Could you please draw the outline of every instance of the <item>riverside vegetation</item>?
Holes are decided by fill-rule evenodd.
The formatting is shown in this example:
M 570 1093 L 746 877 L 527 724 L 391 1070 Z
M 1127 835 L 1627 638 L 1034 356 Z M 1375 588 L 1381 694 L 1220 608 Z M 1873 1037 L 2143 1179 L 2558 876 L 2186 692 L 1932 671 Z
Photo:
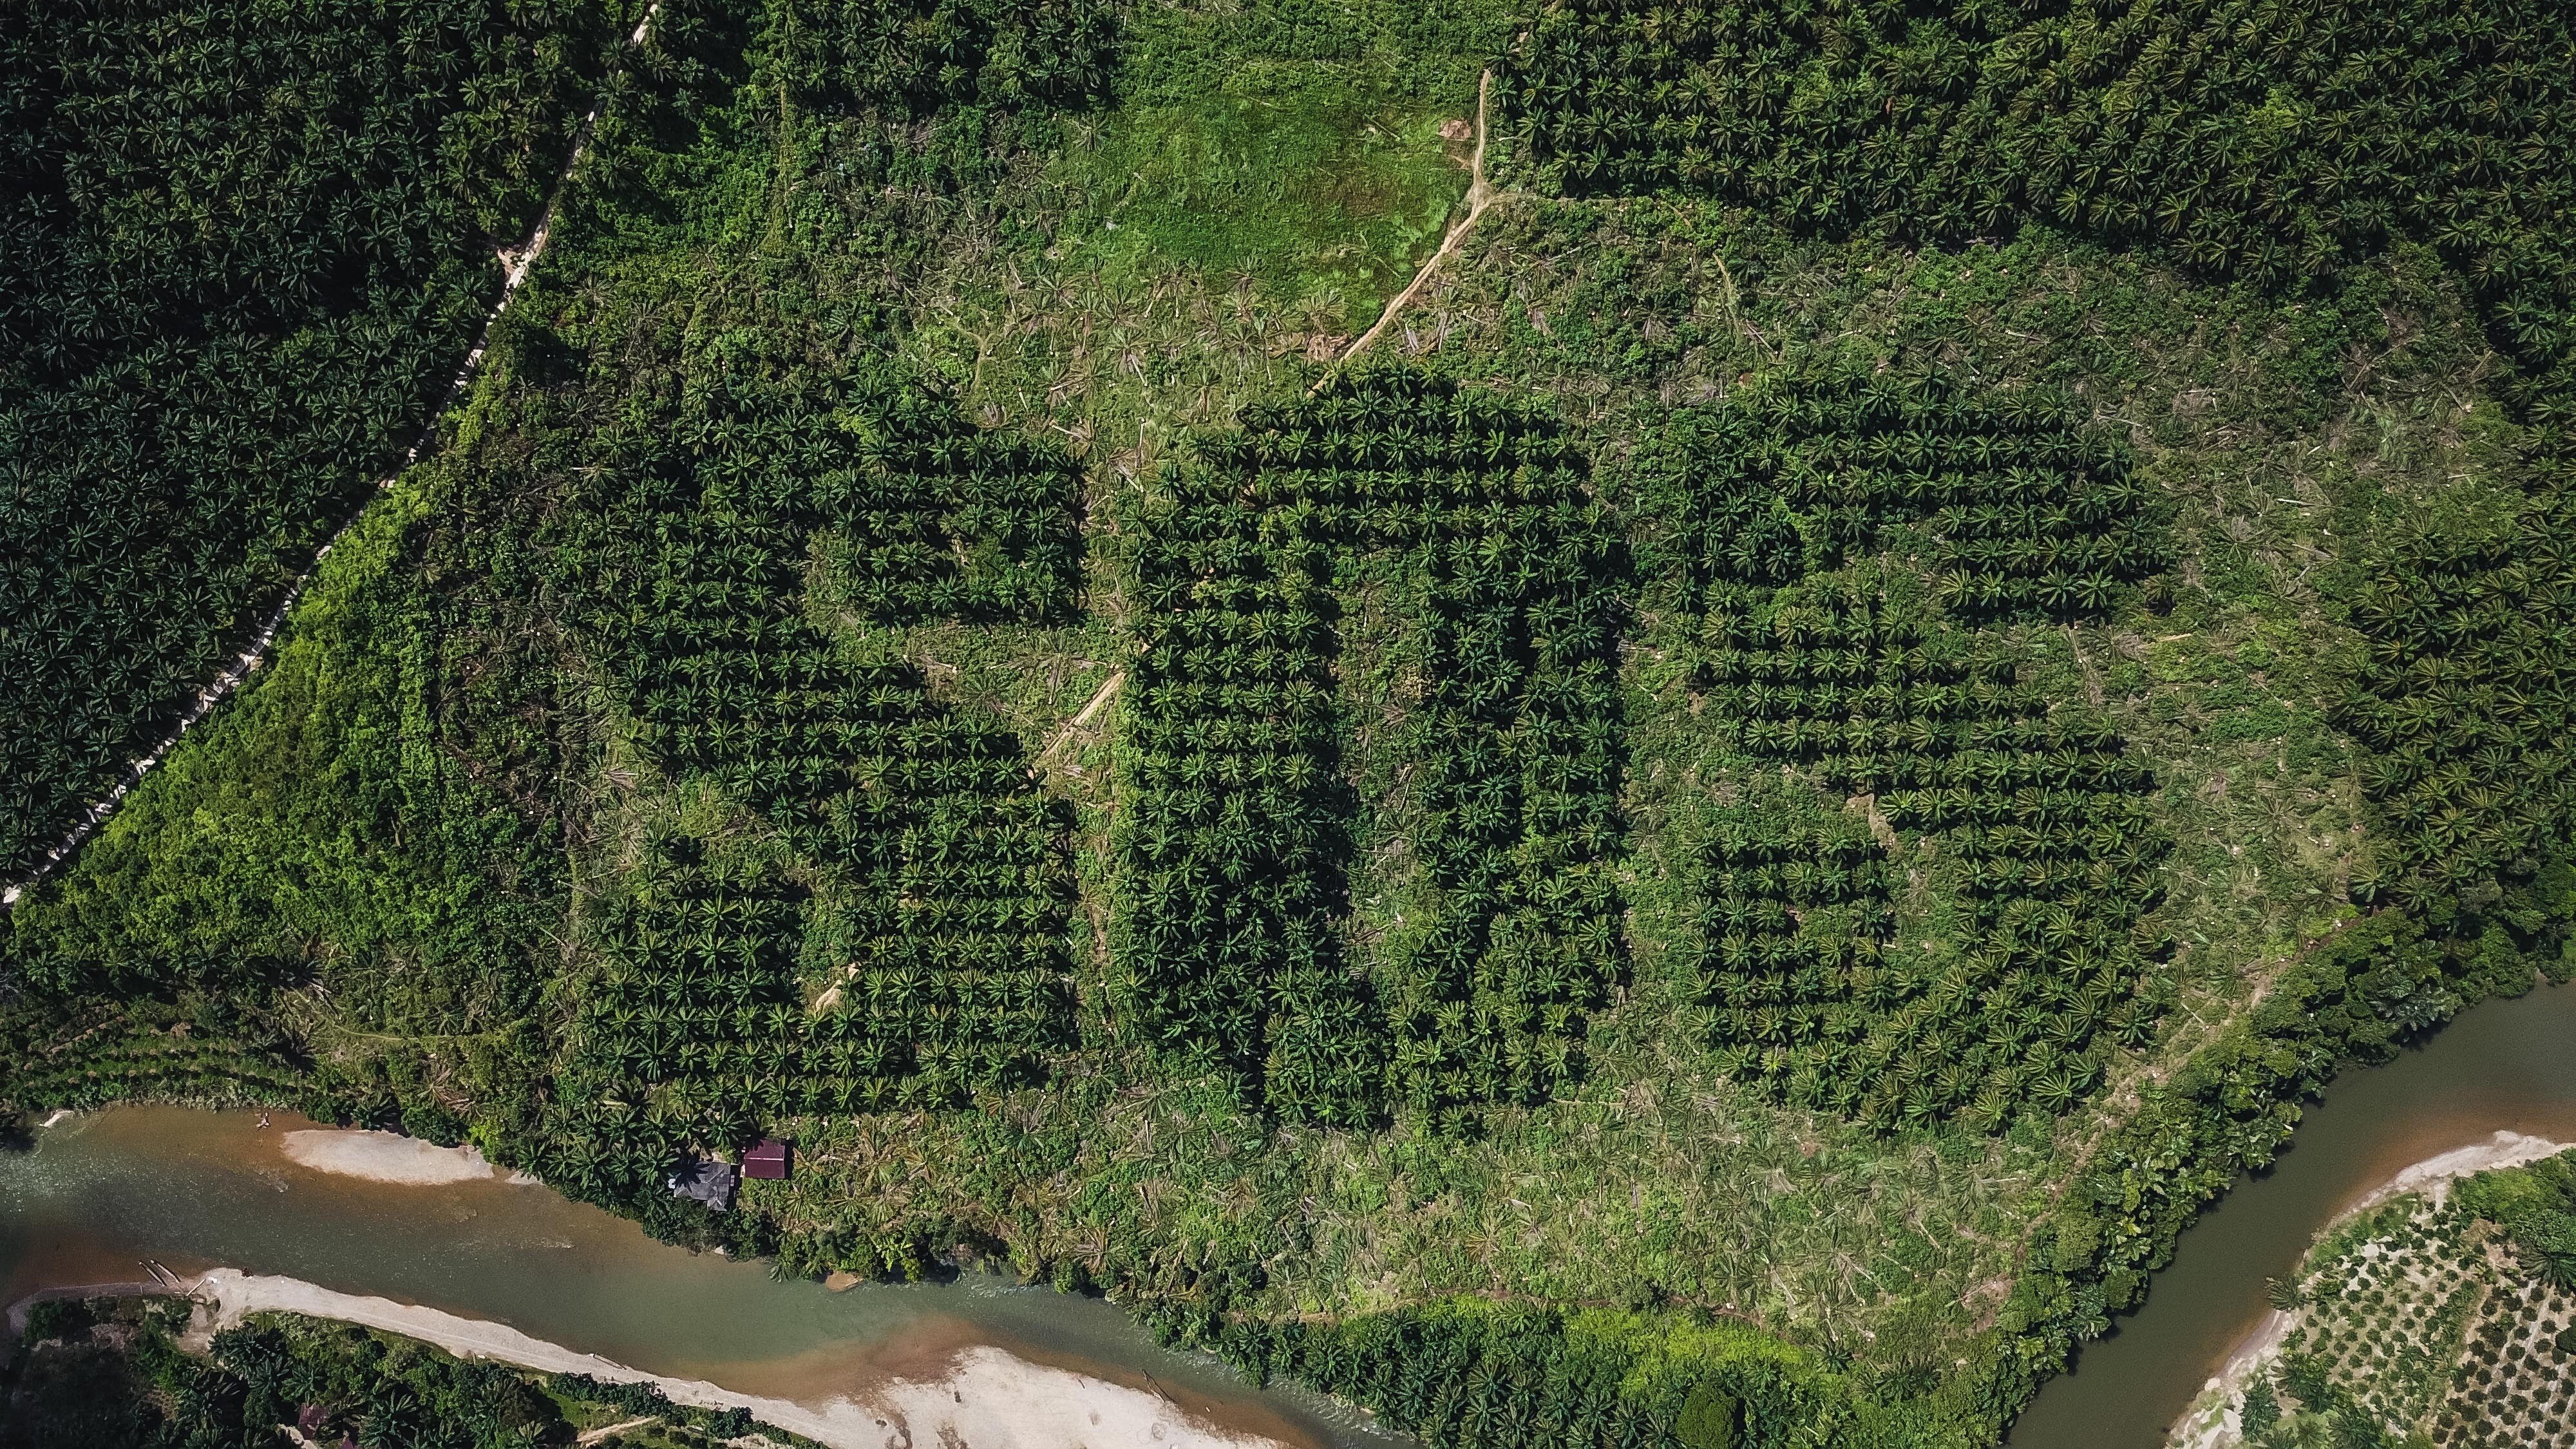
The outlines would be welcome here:
M 320 568 L 266 666 L 0 927 L 7 1100 L 23 1112 L 144 1097 L 271 1102 L 483 1149 L 673 1240 L 770 1255 L 783 1273 L 936 1274 L 961 1246 L 1130 1305 L 1163 1336 L 1348 1397 L 1435 1444 L 1991 1444 L 2041 1380 L 2140 1298 L 2184 1223 L 2288 1139 L 2302 1099 L 2474 1001 L 2568 971 L 2571 370 L 2568 17 L 2557 7 L 1993 6 L 983 5 L 670 0 L 639 34 L 637 5 L 508 12 L 574 56 L 523 134 L 554 138 L 593 90 L 600 112 L 544 260 L 495 325 L 485 371 Z M 1493 204 L 1367 355 L 1337 364 L 1465 205 L 1466 117 L 1489 69 Z M 675 1155 L 790 1136 L 798 1168 L 714 1215 L 661 1190 Z M 65 646 L 49 667 L 149 722 L 201 673 L 113 681 Z M 36 846 L 68 826 L 96 765 L 51 771 L 8 827 Z M 319 470 L 288 531 L 320 538 L 387 446 Z M 60 532 L 10 545 L 24 578 L 92 579 Z M 167 197 L 133 178 L 76 192 L 152 214 Z M 482 32 L 454 25 L 421 42 L 459 75 Z M 502 222 L 438 234 L 463 277 Z M 155 631 L 202 626 L 191 608 L 119 595 Z M 87 466 L 24 431 L 25 469 Z M 416 391 L 455 355 L 405 349 Z
M 0 1444 L 13 1449 L 220 1449 L 274 1445 L 290 1427 L 310 1443 L 330 1443 L 337 1434 L 362 1445 L 425 1449 L 519 1449 L 533 1445 L 604 1444 L 614 1449 L 704 1449 L 715 1443 L 766 1443 L 786 1449 L 810 1449 L 810 1440 L 756 1421 L 742 1408 L 718 1411 L 674 1405 L 650 1384 L 604 1382 L 579 1374 L 534 1375 L 489 1361 L 467 1361 L 411 1339 L 288 1314 L 266 1313 L 215 1334 L 203 1353 L 186 1353 L 178 1341 L 192 1311 L 186 1300 L 101 1299 L 38 1302 L 0 1375 Z

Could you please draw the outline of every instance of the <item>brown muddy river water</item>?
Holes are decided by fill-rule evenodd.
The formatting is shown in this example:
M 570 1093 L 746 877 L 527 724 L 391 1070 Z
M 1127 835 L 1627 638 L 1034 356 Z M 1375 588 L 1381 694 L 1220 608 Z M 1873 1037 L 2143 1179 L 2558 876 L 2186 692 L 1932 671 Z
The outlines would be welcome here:
M 2307 1109 L 2291 1147 L 2267 1172 L 2240 1182 L 2181 1236 L 2173 1263 L 2155 1277 L 2142 1310 L 2118 1323 L 2112 1336 L 2082 1349 L 2075 1372 L 2050 1381 L 2013 1429 L 2007 1449 L 2154 1449 L 2243 1337 L 2267 1314 L 2266 1278 L 2289 1273 L 2322 1226 L 2408 1165 L 2508 1130 L 2576 1144 L 2576 984 L 2479 1005 L 2388 1065 L 2346 1071 Z
M 930 1378 L 953 1351 L 985 1343 L 1030 1360 L 1167 1396 L 1200 1420 L 1307 1449 L 1397 1443 L 1331 1402 L 1296 1392 L 1254 1392 L 1215 1359 L 1163 1351 L 1115 1305 L 973 1272 L 950 1284 L 863 1285 L 836 1294 L 813 1282 L 772 1280 L 765 1266 L 658 1245 L 633 1224 L 535 1185 L 501 1178 L 423 1185 L 377 1182 L 300 1166 L 281 1149 L 285 1132 L 312 1125 L 280 1113 L 263 1130 L 257 1113 L 140 1106 L 80 1115 L 37 1133 L 34 1152 L 0 1154 L 0 1305 L 45 1286 L 147 1280 L 149 1259 L 182 1275 L 222 1265 L 504 1323 L 529 1335 L 643 1370 L 812 1405 L 858 1394 L 891 1377 Z
M 1114 1305 L 971 1273 L 950 1285 L 864 1285 L 842 1293 L 770 1278 L 765 1267 L 657 1245 L 626 1221 L 503 1177 L 423 1186 L 378 1182 L 302 1167 L 281 1149 L 291 1117 L 131 1107 L 79 1116 L 38 1133 L 34 1152 L 0 1154 L 0 1304 L 51 1285 L 143 1280 L 148 1259 L 183 1274 L 219 1264 L 501 1322 L 535 1337 L 652 1372 L 810 1404 L 860 1394 L 886 1379 L 930 1377 L 951 1352 L 979 1344 L 1168 1397 L 1207 1422 L 1303 1447 L 1398 1443 L 1337 1404 L 1292 1390 L 1254 1393 L 1214 1359 L 1163 1352 Z M 2076 1371 L 2050 1383 L 2014 1428 L 2009 1449 L 2151 1449 L 2265 1309 L 2265 1278 L 2288 1271 L 2323 1224 L 2407 1164 L 2511 1130 L 2576 1143 L 2576 986 L 2479 1006 L 2390 1065 L 2346 1072 L 2307 1113 L 2292 1147 L 2269 1172 L 2242 1182 L 2184 1235 L 2142 1310 L 2082 1353 Z

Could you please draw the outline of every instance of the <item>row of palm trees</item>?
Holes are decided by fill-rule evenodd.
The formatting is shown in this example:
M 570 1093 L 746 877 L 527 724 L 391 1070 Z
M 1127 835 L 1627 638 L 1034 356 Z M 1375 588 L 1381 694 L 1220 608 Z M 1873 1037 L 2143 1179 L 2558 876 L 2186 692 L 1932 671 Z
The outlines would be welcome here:
M 1939 377 L 1807 371 L 1741 390 L 1717 419 L 1684 419 L 1656 481 L 1695 582 L 1694 682 L 1711 738 L 1759 782 L 1791 765 L 1799 782 L 1783 800 L 1757 793 L 1721 810 L 1700 861 L 1699 966 L 1709 1028 L 1722 1062 L 1791 1103 L 1854 1114 L 1885 1131 L 1955 1119 L 1991 1131 L 2027 1104 L 2061 1111 L 2098 1079 L 2104 1042 L 2143 1040 L 2153 1013 L 2133 1004 L 2159 943 L 2133 929 L 2153 900 L 2161 843 L 2145 798 L 2154 781 L 2105 724 L 2061 707 L 2021 673 L 1988 599 L 1952 585 L 1962 562 L 2024 570 L 2009 582 L 2051 613 L 2085 618 L 2158 563 L 2166 545 L 2117 449 L 2075 427 L 2064 397 L 1985 399 Z M 1899 866 L 1852 815 L 1803 796 L 1869 796 L 1892 841 L 1938 836 L 1947 865 L 1932 877 L 1953 899 L 1918 951 L 1894 951 Z M 1888 459 L 1851 478 L 1813 460 Z M 1792 511 L 1803 503 L 1834 514 L 1819 524 Z M 1923 550 L 1919 530 L 1951 530 Z
M 1777 492 L 1794 503 L 1945 512 L 1954 520 L 2017 515 L 2025 509 L 2073 509 L 2083 522 L 2115 517 L 2138 504 L 2138 485 L 2124 480 L 2118 449 L 2092 433 L 2073 430 L 1998 437 L 2000 411 L 1963 404 L 1941 413 L 1927 406 L 1907 408 L 1908 416 L 1874 420 L 1865 386 L 1794 368 L 1781 381 L 1811 386 L 1828 401 L 1815 408 L 1774 409 L 1746 399 L 1736 465 L 1774 478 Z M 1777 430 L 1787 427 L 1872 429 L 1785 441 Z
M 500 276 L 490 257 L 532 222 L 607 33 L 602 8 L 585 0 L 412 0 L 265 8 L 192 1 L 127 9 L 27 0 L 0 27 L 0 73 L 11 77 L 0 137 L 0 530 L 12 540 L 0 584 L 0 770 L 0 879 L 16 879 L 170 729 L 425 421 Z
M 181 1040 L 156 1032 L 137 1032 L 112 1038 L 85 1040 L 52 1058 L 22 1062 L 12 1069 L 8 1085 L 13 1101 L 28 1108 L 83 1108 L 141 1100 L 176 1100 L 205 1103 L 302 1102 L 312 1098 L 312 1083 L 303 1063 L 250 1051 L 235 1043 Z
M 1334 1123 L 1365 1122 L 1398 1105 L 1455 1118 L 1496 1102 L 1545 1100 L 1580 1071 L 1582 1016 L 1621 970 L 1617 908 L 1601 869 L 1619 846 L 1615 645 L 1621 561 L 1614 534 L 1586 495 L 1578 454 L 1544 413 L 1414 372 L 1391 370 L 1336 377 L 1307 399 L 1244 409 L 1239 432 L 1197 440 L 1137 551 L 1137 660 L 1129 675 L 1126 776 L 1136 787 L 1115 831 L 1119 868 L 1112 959 L 1148 1038 L 1173 1053 L 1233 1072 L 1282 1115 Z M 1380 548 L 1400 550 L 1419 568 L 1412 650 L 1425 683 L 1402 747 L 1415 759 L 1413 849 L 1437 900 L 1365 978 L 1343 956 L 1351 793 L 1338 762 L 1332 667 L 1339 645 L 1329 583 L 1339 555 Z
M 1698 674 L 1706 688 L 1746 718 L 1865 719 L 1921 724 L 1922 752 L 2007 748 L 2042 751 L 2062 747 L 2047 722 L 1998 719 L 1995 704 L 2018 693 L 2017 686 L 1947 676 L 1918 653 L 1909 651 L 1718 649 L 1701 654 Z

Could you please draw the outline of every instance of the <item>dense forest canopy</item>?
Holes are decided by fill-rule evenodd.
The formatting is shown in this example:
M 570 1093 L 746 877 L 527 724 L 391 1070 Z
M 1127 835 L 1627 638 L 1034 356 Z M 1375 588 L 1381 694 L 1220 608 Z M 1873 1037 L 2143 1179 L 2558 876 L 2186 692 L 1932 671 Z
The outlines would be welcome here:
M 2576 40 L 2562 7 L 1933 5 L 811 3 L 795 0 L 198 12 L 14 2 L 7 302 L 9 785 L 1 858 L 32 864 L 171 717 L 354 508 L 258 674 L 0 924 L 0 1102 L 256 1101 L 480 1147 L 676 1241 L 773 1255 L 782 1272 L 925 1275 L 962 1243 L 1064 1287 L 1112 1292 L 1167 1338 L 1346 1396 L 1435 1444 L 1991 1444 L 2039 1383 L 2138 1301 L 2186 1222 L 2285 1143 L 2305 1098 L 2477 1000 L 2565 975 L 2576 904 L 2567 729 L 2576 683 L 2576 276 L 2566 236 Z M 371 489 L 439 399 L 498 289 L 493 254 L 551 205 L 553 239 L 417 463 Z M 717 1214 L 662 1188 L 677 1158 L 790 1137 L 799 1167 Z M 1449 240 L 1364 355 L 1350 348 Z M 592 101 L 585 157 L 550 190 Z
M 0 21 L 0 527 L 0 749 L 0 872 L 16 881 L 165 733 L 366 490 L 397 463 L 443 392 L 501 279 L 495 249 L 521 243 L 551 183 L 597 61 L 602 15 L 575 3 L 67 5 L 11 0 Z

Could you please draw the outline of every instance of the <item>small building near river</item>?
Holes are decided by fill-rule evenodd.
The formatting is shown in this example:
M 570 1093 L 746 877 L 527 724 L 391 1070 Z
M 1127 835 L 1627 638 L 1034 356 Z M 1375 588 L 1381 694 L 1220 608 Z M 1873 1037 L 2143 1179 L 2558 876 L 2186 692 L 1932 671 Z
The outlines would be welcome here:
M 665 1179 L 674 1196 L 697 1201 L 715 1211 L 728 1211 L 736 1188 L 737 1174 L 733 1164 L 710 1158 L 689 1158 L 682 1161 Z
M 743 1154 L 742 1173 L 746 1178 L 768 1180 L 784 1180 L 788 1175 L 790 1149 L 788 1144 L 776 1139 L 764 1139 Z

